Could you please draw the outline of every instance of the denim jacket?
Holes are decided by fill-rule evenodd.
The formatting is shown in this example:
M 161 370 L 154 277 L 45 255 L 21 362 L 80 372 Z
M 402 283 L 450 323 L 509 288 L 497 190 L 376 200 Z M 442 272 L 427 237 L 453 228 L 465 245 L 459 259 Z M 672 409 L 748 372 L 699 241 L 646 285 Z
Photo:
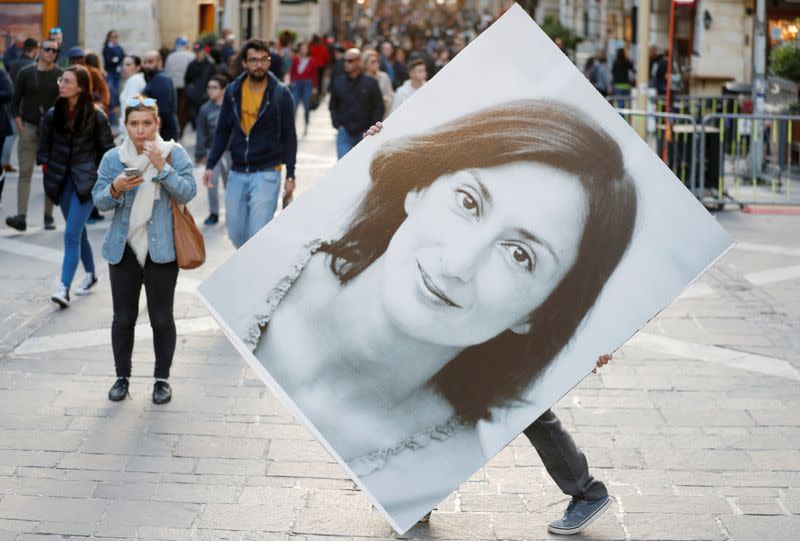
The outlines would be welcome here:
M 162 187 L 160 199 L 155 199 L 151 218 L 147 225 L 148 237 L 148 249 L 151 260 L 156 263 L 167 263 L 176 260 L 174 245 L 172 208 L 171 201 L 173 197 L 178 204 L 187 204 L 196 194 L 196 185 L 193 173 L 193 164 L 187 152 L 177 144 L 171 154 L 171 164 L 166 164 L 162 170 L 152 181 L 160 183 Z M 92 195 L 95 206 L 101 211 L 114 210 L 113 218 L 102 247 L 102 256 L 113 265 L 121 261 L 127 241 L 130 215 L 133 203 L 138 186 L 127 192 L 122 192 L 116 200 L 110 193 L 110 184 L 125 168 L 118 156 L 119 148 L 113 148 L 104 155 L 99 167 L 97 181 L 92 191 Z

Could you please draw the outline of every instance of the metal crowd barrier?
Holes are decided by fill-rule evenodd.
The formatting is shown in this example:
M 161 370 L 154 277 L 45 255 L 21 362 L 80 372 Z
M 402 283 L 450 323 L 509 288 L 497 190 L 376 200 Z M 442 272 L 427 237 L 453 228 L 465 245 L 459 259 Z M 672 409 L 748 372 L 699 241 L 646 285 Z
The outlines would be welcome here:
M 679 179 L 707 206 L 722 209 L 727 204 L 746 205 L 777 205 L 800 206 L 800 129 L 800 115 L 709 113 L 699 119 L 693 114 L 623 109 L 616 111 L 631 124 L 641 118 L 646 124 L 646 142 L 665 162 Z M 761 143 L 760 161 L 755 157 L 752 140 L 754 132 Z M 697 101 L 693 110 L 694 113 L 701 110 L 701 102 Z M 734 102 L 727 102 L 732 109 Z
M 688 114 L 642 111 L 622 109 L 616 111 L 631 124 L 637 117 L 645 120 L 647 125 L 646 134 L 646 142 L 657 155 L 661 156 L 673 172 L 692 192 L 696 194 L 697 163 L 698 149 L 696 136 L 700 128 L 695 118 Z
M 662 113 L 668 113 L 687 114 L 693 116 L 698 122 L 709 114 L 738 114 L 742 112 L 742 102 L 750 96 L 732 95 L 672 95 L 670 101 L 670 111 L 667 111 L 666 96 L 652 94 L 647 97 L 647 110 Z M 630 110 L 637 109 L 639 105 L 637 96 L 606 96 L 607 101 L 616 108 Z
M 800 205 L 800 168 L 792 165 L 792 155 L 800 150 L 800 123 L 800 115 L 710 114 L 703 118 L 701 125 L 698 189 L 695 193 L 701 200 L 721 208 L 727 203 L 742 205 Z M 761 142 L 760 161 L 753 153 L 753 138 Z

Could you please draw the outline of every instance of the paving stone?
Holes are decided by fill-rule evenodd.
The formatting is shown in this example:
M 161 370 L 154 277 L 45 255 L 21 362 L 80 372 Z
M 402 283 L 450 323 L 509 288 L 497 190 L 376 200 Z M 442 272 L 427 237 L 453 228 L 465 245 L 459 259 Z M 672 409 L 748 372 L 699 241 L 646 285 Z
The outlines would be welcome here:
M 93 537 L 98 538 L 97 537 L 113 539 L 131 539 L 137 535 L 139 529 L 137 526 L 113 524 L 108 524 L 104 523 L 98 525 L 95 530 Z
M 193 472 L 198 463 L 198 459 L 192 458 L 164 457 L 151 457 L 135 456 L 130 458 L 125 466 L 126 471 L 147 472 L 190 473 Z
M 326 462 L 334 463 L 334 460 L 321 444 L 315 441 L 291 440 L 272 440 L 270 446 L 268 456 L 269 460 L 278 461 L 311 462 L 323 463 Z
M 34 529 L 34 533 L 39 534 L 48 534 L 70 536 L 90 536 L 95 528 L 95 524 L 62 522 L 39 522 Z
M 785 450 L 775 451 L 772 450 L 768 451 L 748 451 L 754 463 L 759 469 L 783 471 L 800 471 L 800 450 Z
M 201 474 L 234 475 L 244 476 L 255 475 L 264 475 L 267 467 L 266 461 L 217 458 L 202 458 L 198 460 L 195 472 Z
M 624 516 L 624 525 L 630 536 L 630 540 L 685 541 L 692 541 L 696 540 L 709 541 L 723 540 L 724 537 L 715 519 L 708 515 L 643 514 L 632 514 Z M 739 541 L 738 537 L 733 538 Z
M 340 535 L 347 536 L 382 537 L 387 537 L 391 532 L 391 528 L 377 511 L 367 512 L 361 510 L 306 508 L 300 511 L 293 530 L 297 534 L 325 534 L 329 532 L 336 532 Z
M 741 497 L 735 499 L 735 505 L 742 514 L 747 515 L 785 515 L 786 513 L 777 498 L 765 498 Z
M 6 519 L 0 518 L 0 531 L 5 531 L 17 533 L 28 533 L 32 532 L 37 523 L 32 521 L 22 520 Z
M 159 484 L 151 482 L 101 482 L 97 486 L 94 492 L 94 497 L 109 500 L 137 500 L 146 501 L 152 499 Z
M 276 507 L 269 505 L 232 504 L 207 504 L 198 523 L 198 528 L 243 531 L 255 531 L 286 532 L 295 519 L 297 511 L 290 507 Z
M 85 434 L 81 431 L 52 431 L 30 430 L 4 429 L 0 431 L 0 449 L 19 450 L 48 451 L 76 451 Z
M 753 419 L 746 411 L 742 411 L 723 409 L 712 409 L 678 406 L 665 406 L 659 409 L 669 423 L 675 425 L 700 426 L 752 426 L 756 424 Z
M 238 487 L 218 485 L 176 484 L 162 484 L 157 487 L 155 494 L 152 498 L 155 501 L 162 501 L 196 503 L 236 503 L 239 491 Z
M 800 531 L 800 516 L 765 517 L 745 516 L 725 516 L 721 518 L 723 524 L 734 540 L 739 541 L 763 541 L 767 539 L 771 541 L 796 541 L 798 531 Z
M 120 435 L 118 430 L 92 432 L 81 445 L 81 453 L 112 455 L 133 455 L 131 454 L 154 456 L 171 456 L 172 450 L 177 443 L 178 437 L 172 435 L 142 434 L 131 433 Z
M 119 471 L 123 469 L 131 457 L 122 455 L 71 453 L 66 455 L 59 463 L 59 467 L 65 469 L 98 470 Z
M 270 486 L 251 487 L 249 486 L 243 488 L 236 501 L 241 504 L 252 505 L 270 505 L 275 506 L 304 507 L 309 495 L 308 489 Z M 325 491 L 328 492 L 339 492 L 337 491 Z
M 270 462 L 267 473 L 271 476 L 300 477 L 316 477 L 327 478 L 350 479 L 344 471 L 337 463 L 292 462 L 291 462 Z
M 670 514 L 692 514 L 701 508 L 704 514 L 728 514 L 732 512 L 729 504 L 724 498 L 718 497 L 663 496 L 640 496 L 630 495 L 621 498 L 621 504 L 626 514 L 631 513 Z
M 67 498 L 41 497 L 14 495 L 6 495 L 0 502 L 0 518 L 58 522 L 88 523 L 97 522 L 109 503 L 104 500 L 87 500 Z
M 70 498 L 89 498 L 95 490 L 97 483 L 89 481 L 77 481 L 28 478 L 22 480 L 15 492 L 17 494 L 31 496 L 52 496 Z
M 269 443 L 263 440 L 212 436 L 182 436 L 173 455 L 180 457 L 224 458 L 241 459 L 258 459 L 264 457 Z
M 111 502 L 102 519 L 105 524 L 124 526 L 137 526 L 143 524 L 148 524 L 152 526 L 183 527 L 189 528 L 201 512 L 202 506 L 196 504 L 186 503 L 164 502 L 122 501 L 116 500 Z
M 460 500 L 460 510 L 464 512 L 508 512 L 513 513 L 526 511 L 525 503 L 520 495 L 510 495 L 474 494 L 462 494 Z
M 641 452 L 645 462 L 645 467 L 672 470 L 698 470 L 713 471 L 736 470 L 752 470 L 755 466 L 750 456 L 745 451 L 725 450 L 669 450 L 657 451 L 644 448 Z
M 800 426 L 800 411 L 793 409 L 781 408 L 779 409 L 752 409 L 748 412 L 754 419 L 758 425 L 767 426 Z

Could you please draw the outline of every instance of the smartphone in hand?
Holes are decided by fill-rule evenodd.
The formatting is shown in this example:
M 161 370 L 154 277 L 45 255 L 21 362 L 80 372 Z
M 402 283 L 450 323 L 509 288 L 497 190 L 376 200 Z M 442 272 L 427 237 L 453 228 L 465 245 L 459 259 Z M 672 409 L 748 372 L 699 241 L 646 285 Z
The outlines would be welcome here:
M 137 177 L 142 175 L 142 173 L 138 168 L 132 167 L 126 167 L 124 171 L 126 176 L 131 177 Z

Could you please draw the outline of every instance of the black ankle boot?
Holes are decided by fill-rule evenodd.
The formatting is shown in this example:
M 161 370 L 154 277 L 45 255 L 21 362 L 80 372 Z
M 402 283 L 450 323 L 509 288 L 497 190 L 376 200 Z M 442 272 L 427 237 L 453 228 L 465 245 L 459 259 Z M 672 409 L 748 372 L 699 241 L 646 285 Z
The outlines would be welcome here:
M 129 394 L 129 382 L 127 378 L 118 378 L 114 384 L 111 388 L 108 393 L 108 398 L 113 401 L 120 401 L 126 398 Z

